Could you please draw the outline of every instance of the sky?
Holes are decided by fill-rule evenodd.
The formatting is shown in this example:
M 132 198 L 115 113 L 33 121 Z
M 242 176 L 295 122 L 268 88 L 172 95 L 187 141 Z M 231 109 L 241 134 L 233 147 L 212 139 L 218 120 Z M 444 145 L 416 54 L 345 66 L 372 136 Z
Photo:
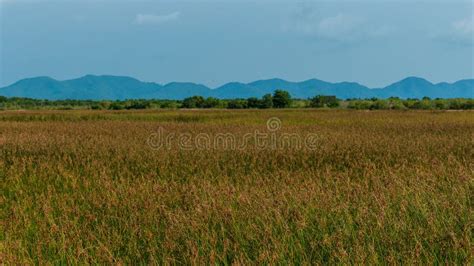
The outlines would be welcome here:
M 354 81 L 376 89 L 410 76 L 419 76 L 436 83 L 444 81 L 451 82 L 474 77 L 474 0 L 466 1 L 351 0 L 316 1 L 264 0 L 245 1 L 227 0 L 162 1 L 72 0 L 51 1 L 43 0 L 0 0 L 0 86 L 5 86 L 24 78 L 39 76 L 49 76 L 59 80 L 72 79 L 88 74 L 122 75 L 163 84 L 174 81 L 188 81 L 216 87 L 232 81 L 249 82 L 262 79 L 277 78 L 299 81 L 315 78 L 333 82 Z

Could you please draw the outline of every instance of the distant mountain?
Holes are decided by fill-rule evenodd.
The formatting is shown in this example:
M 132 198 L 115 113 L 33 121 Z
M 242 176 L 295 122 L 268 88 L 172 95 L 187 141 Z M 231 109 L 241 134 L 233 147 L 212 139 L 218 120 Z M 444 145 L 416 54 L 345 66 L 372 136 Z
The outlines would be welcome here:
M 68 94 L 68 90 L 63 83 L 48 77 L 37 77 L 35 78 L 30 78 L 21 80 L 7 87 L 0 89 L 0 95 L 10 97 L 16 96 L 34 98 L 54 99 L 59 98 Z
M 197 95 L 205 97 L 214 97 L 222 99 L 260 97 L 277 89 L 287 90 L 294 98 L 308 98 L 317 95 L 334 95 L 341 99 L 354 98 L 369 98 L 373 97 L 384 98 L 392 97 L 409 98 L 421 98 L 426 96 L 433 98 L 455 98 L 459 97 L 474 98 L 474 79 L 463 80 L 453 83 L 444 83 L 434 84 L 424 79 L 416 77 L 410 77 L 383 88 L 372 89 L 357 83 L 349 82 L 332 83 L 316 79 L 312 79 L 300 82 L 292 82 L 280 79 L 259 80 L 248 84 L 235 82 L 229 83 L 215 89 L 209 88 L 203 85 L 192 83 L 174 82 L 164 85 L 151 82 L 143 82 L 130 77 L 86 75 L 80 78 L 62 81 L 58 81 L 49 77 L 38 77 L 21 80 L 9 86 L 0 89 L 0 95 L 10 97 L 22 97 L 53 100 L 64 99 L 118 100 L 131 99 L 172 99 L 176 100 Z
M 100 76 L 88 75 L 81 78 L 63 81 L 58 81 L 48 77 L 40 77 L 21 80 L 7 87 L 0 89 L 0 95 L 11 97 L 23 97 L 54 100 L 61 99 L 121 99 L 138 98 L 154 94 L 163 87 L 154 83 L 146 83 L 129 77 L 107 76 Z
M 214 97 L 219 98 L 243 98 L 256 97 L 260 97 L 264 95 L 269 92 L 268 91 L 249 84 L 240 83 L 236 82 L 231 82 L 233 83 L 228 83 L 212 91 Z
M 158 89 L 162 87 L 160 85 L 152 83 L 145 83 L 133 78 L 127 77 L 105 76 L 100 76 L 88 75 L 81 78 L 69 80 L 63 82 L 65 88 L 69 93 L 69 95 L 64 95 L 60 98 L 81 99 L 123 99 L 140 97 L 144 95 L 152 95 Z
M 211 96 L 211 89 L 203 85 L 193 83 L 175 82 L 167 84 L 154 92 L 150 95 L 143 96 L 142 98 L 170 99 L 175 100 L 183 99 L 187 97 L 198 95 L 205 97 Z

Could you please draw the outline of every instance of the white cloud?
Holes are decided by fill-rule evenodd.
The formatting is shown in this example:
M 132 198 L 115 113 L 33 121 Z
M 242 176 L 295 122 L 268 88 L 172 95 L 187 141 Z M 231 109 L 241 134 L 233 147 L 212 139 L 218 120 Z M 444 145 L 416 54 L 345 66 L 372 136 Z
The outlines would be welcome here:
M 452 23 L 453 34 L 459 38 L 473 41 L 474 37 L 474 17 L 470 17 L 472 18 L 467 18 L 462 20 L 456 21 Z
M 474 45 L 474 17 L 467 18 L 455 21 L 450 24 L 446 25 L 436 32 L 429 36 L 434 40 L 453 44 L 464 45 Z
M 322 37 L 329 39 L 340 40 L 345 40 L 352 39 L 356 36 L 353 34 L 358 34 L 357 30 L 361 27 L 364 22 L 363 19 L 347 15 L 340 13 L 335 16 L 329 17 L 323 19 L 317 23 L 313 29 L 314 33 L 315 33 Z
M 283 24 L 282 29 L 288 32 L 293 32 L 322 39 L 334 41 L 344 42 L 376 37 L 388 35 L 394 28 L 382 25 L 375 25 L 363 17 L 341 13 L 327 17 L 319 17 L 315 9 L 309 8 L 303 8 Z
M 160 24 L 178 20 L 180 16 L 180 12 L 175 12 L 168 14 L 164 15 L 144 14 L 137 14 L 135 19 L 135 23 L 140 24 Z

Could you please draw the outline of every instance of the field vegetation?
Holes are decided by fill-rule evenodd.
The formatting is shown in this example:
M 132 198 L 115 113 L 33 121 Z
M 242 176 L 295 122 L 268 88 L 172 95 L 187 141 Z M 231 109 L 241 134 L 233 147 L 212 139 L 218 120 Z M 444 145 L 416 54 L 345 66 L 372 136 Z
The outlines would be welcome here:
M 294 108 L 302 109 L 307 108 L 336 109 L 377 110 L 468 110 L 474 109 L 474 98 L 432 99 L 426 97 L 419 99 L 402 99 L 395 97 L 384 99 L 373 98 L 367 99 L 338 99 L 334 96 L 330 96 L 318 95 L 309 99 L 293 99 L 287 91 L 277 90 L 272 94 L 267 94 L 259 98 L 255 97 L 251 97 L 247 99 L 219 99 L 211 97 L 205 98 L 201 96 L 195 96 L 186 98 L 182 100 L 146 99 L 114 100 L 116 101 L 104 100 L 100 101 L 96 100 L 46 100 L 22 98 L 8 98 L 0 96 L 0 110 L 132 110 L 155 109 L 249 109 Z
M 139 263 L 164 264 L 247 264 L 251 263 L 292 264 L 362 263 L 367 264 L 473 264 L 474 176 L 473 151 L 474 113 L 470 111 L 374 111 L 295 109 L 222 110 L 61 111 L 5 111 L 0 113 L 0 216 L 0 263 L 5 264 L 135 264 Z M 170 133 L 208 134 L 231 133 L 238 137 L 250 132 L 267 130 L 267 119 L 278 117 L 282 123 L 279 134 L 292 133 L 302 136 L 309 133 L 318 134 L 318 149 L 288 147 L 281 149 L 258 149 L 250 143 L 245 150 L 213 149 L 151 149 L 147 140 L 159 128 Z

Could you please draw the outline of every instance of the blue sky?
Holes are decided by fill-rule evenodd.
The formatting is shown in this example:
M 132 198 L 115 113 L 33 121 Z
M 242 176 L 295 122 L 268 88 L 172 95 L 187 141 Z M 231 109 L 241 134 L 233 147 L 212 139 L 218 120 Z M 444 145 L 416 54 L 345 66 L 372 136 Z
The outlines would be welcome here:
M 409 76 L 420 76 L 435 82 L 474 78 L 474 42 L 473 1 L 305 1 L 215 1 L 158 1 L 66 0 L 60 1 L 30 0 L 0 0 L 0 87 L 26 77 L 47 76 L 62 80 L 89 74 L 107 74 L 132 76 L 142 80 L 163 83 L 174 81 L 192 81 L 215 87 L 231 81 L 251 82 L 255 80 L 277 77 L 295 81 L 317 78 L 329 81 L 355 81 L 371 87 L 381 87 Z

